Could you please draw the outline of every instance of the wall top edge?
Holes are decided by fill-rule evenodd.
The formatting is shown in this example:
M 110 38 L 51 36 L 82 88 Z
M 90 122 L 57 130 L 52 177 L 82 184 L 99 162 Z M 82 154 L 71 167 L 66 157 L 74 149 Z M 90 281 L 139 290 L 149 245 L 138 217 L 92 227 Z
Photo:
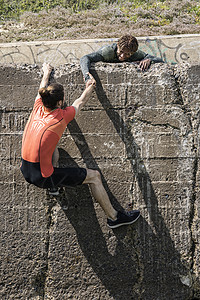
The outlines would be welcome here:
M 89 39 L 69 40 L 57 40 L 45 41 L 41 41 L 19 42 L 4 43 L 0 43 L 0 47 L 8 47 L 24 45 L 34 45 L 38 46 L 44 44 L 48 45 L 53 44 L 59 44 L 64 43 L 73 44 L 92 43 L 110 42 L 114 42 L 118 40 L 118 38 L 107 38 L 105 39 Z M 155 39 L 174 39 L 196 38 L 200 39 L 200 34 L 182 34 L 180 35 L 152 36 L 137 37 L 138 40 Z

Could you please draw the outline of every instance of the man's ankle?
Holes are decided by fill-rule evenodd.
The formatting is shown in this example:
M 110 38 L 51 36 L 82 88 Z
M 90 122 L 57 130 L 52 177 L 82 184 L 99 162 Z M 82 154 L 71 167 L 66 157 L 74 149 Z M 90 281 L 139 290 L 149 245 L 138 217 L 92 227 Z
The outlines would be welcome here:
M 108 217 L 108 219 L 113 220 L 111 221 L 116 221 L 117 219 L 117 213 L 119 212 L 115 211 L 111 216 L 111 213 Z

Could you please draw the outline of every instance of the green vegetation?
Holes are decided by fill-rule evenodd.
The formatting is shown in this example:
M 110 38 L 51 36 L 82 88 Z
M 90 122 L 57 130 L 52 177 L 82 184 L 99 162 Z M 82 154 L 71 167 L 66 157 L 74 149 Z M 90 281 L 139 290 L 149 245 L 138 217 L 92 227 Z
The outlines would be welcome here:
M 71 8 L 73 12 L 74 11 L 78 11 L 83 10 L 90 9 L 98 7 L 99 3 L 97 0 L 77 0 L 79 1 L 73 0 L 35 0 L 0 0 L 0 11 L 1 19 L 6 19 L 10 18 L 19 19 L 20 15 L 27 11 L 35 13 L 37 13 L 44 9 L 47 11 L 50 9 L 57 7 L 55 6 L 60 6 L 66 8 Z
M 158 1 L 148 0 L 132 0 L 128 1 L 116 0 L 58 0 L 0 0 L 0 13 L 1 19 L 8 19 L 12 18 L 17 19 L 25 12 L 30 12 L 37 13 L 43 10 L 47 11 L 58 6 L 68 9 L 70 8 L 72 12 L 74 12 L 91 9 L 95 9 L 99 7 L 103 3 L 109 5 L 113 4 L 118 5 L 127 16 L 131 13 L 131 10 L 140 9 L 146 10 L 150 10 L 154 8 L 164 11 L 169 10 L 171 5 L 169 4 L 173 1 L 165 0 Z M 196 1 L 182 1 L 188 13 L 195 15 L 198 19 L 200 16 L 200 4 Z M 128 5 L 128 11 L 125 9 Z
M 195 19 L 197 24 L 200 24 L 200 4 L 196 4 L 198 5 L 189 6 L 187 9 L 189 14 L 193 14 L 195 15 Z
M 118 37 L 127 32 L 136 36 L 145 36 L 200 33 L 200 4 L 199 0 L 122 0 L 0 0 L 0 13 L 1 17 L 0 26 L 0 42 L 26 41 L 35 40 L 77 39 L 86 38 L 103 38 Z

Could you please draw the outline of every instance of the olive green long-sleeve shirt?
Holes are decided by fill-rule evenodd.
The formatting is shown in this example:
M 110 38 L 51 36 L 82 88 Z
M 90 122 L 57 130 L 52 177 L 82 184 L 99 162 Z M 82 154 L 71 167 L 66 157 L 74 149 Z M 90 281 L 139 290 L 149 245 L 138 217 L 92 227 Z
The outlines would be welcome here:
M 98 50 L 95 52 L 88 54 L 84 56 L 80 59 L 80 64 L 81 68 L 85 81 L 89 80 L 89 75 L 86 74 L 90 71 L 89 70 L 92 62 L 98 62 L 100 61 L 112 63 L 118 63 L 120 62 L 117 56 L 117 45 L 118 44 L 114 43 L 111 45 L 107 45 L 102 47 Z M 164 61 L 160 58 L 150 55 L 140 50 L 137 50 L 130 58 L 125 61 L 130 62 L 132 62 L 141 61 L 145 59 L 149 59 L 153 63 L 160 63 L 160 62 L 164 63 Z

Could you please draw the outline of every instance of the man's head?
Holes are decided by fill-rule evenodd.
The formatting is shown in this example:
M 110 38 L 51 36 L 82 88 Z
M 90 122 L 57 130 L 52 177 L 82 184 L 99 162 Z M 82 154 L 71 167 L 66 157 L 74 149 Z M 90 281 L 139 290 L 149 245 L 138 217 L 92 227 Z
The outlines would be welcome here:
M 54 109 L 63 105 L 64 97 L 64 89 L 62 85 L 58 83 L 52 83 L 46 88 L 41 88 L 39 91 L 39 93 L 42 99 L 43 105 L 47 108 Z
M 118 40 L 117 47 L 117 55 L 119 60 L 121 61 L 125 61 L 138 50 L 138 42 L 136 38 L 131 35 L 124 35 Z

